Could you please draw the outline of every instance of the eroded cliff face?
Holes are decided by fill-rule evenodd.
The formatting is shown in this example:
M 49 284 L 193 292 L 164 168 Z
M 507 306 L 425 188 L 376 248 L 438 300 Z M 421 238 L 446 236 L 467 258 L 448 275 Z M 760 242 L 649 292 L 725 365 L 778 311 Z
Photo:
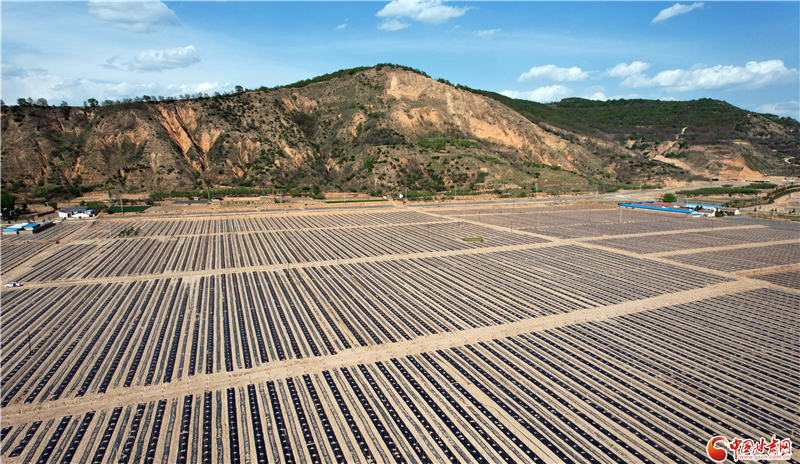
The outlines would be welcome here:
M 203 172 L 210 168 L 209 152 L 223 131 L 220 129 L 203 124 L 204 118 L 191 107 L 179 106 L 171 107 L 158 107 L 160 122 L 180 151 L 181 155 L 197 170 Z

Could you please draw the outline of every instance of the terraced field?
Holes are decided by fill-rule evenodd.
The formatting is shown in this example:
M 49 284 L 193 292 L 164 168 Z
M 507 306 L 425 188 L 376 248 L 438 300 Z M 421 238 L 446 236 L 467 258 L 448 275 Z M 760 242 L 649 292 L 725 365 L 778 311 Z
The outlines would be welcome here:
M 619 223 L 619 210 L 563 205 L 555 208 L 527 207 L 486 216 L 483 209 L 388 209 L 384 212 L 206 218 L 113 220 L 75 226 L 55 244 L 27 258 L 18 253 L 7 272 L 3 242 L 3 280 L 23 280 L 23 288 L 3 289 L 0 352 L 0 454 L 3 462 L 358 462 L 706 462 L 705 445 L 714 435 L 787 438 L 800 429 L 800 291 L 798 287 L 800 228 L 762 221 L 684 219 L 635 213 Z M 520 216 L 536 222 L 541 213 L 548 225 L 513 228 L 494 216 Z M 118 231 L 138 227 L 139 236 L 122 238 Z M 596 234 L 597 227 L 622 225 L 605 236 Z

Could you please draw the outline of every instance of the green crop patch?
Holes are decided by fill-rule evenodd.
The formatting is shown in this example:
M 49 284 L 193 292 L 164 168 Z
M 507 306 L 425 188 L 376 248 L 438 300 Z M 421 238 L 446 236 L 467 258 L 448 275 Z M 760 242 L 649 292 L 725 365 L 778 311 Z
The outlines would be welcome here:
M 123 207 L 115 206 L 107 209 L 106 212 L 111 213 L 136 212 L 142 212 L 148 209 L 150 206 L 145 205 L 143 206 L 125 206 Z
M 473 237 L 469 238 L 463 238 L 460 240 L 462 240 L 466 242 L 482 242 L 484 241 L 482 237 Z
M 368 199 L 366 200 L 349 200 L 345 201 L 343 200 L 325 201 L 326 204 L 347 203 L 351 203 L 372 202 L 384 202 L 389 200 L 379 199 Z

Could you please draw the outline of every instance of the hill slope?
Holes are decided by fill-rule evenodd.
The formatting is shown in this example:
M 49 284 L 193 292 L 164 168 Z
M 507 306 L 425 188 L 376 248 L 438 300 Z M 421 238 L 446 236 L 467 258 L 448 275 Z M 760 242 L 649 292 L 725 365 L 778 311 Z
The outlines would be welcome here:
M 681 103 L 640 101 L 598 102 L 572 99 L 549 105 L 509 99 L 501 95 L 455 87 L 402 67 L 383 65 L 342 71 L 281 88 L 256 90 L 216 97 L 166 102 L 134 103 L 85 108 L 3 107 L 2 128 L 2 189 L 46 198 L 88 188 L 151 192 L 196 189 L 208 186 L 240 186 L 267 189 L 386 192 L 402 188 L 423 191 L 516 187 L 533 188 L 538 178 L 540 190 L 592 189 L 601 182 L 662 182 L 699 175 L 740 174 L 733 177 L 759 177 L 758 170 L 769 173 L 791 172 L 796 166 L 781 160 L 797 155 L 798 127 L 793 122 L 745 112 L 724 103 L 711 101 Z M 696 123 L 718 113 L 729 132 L 717 131 L 709 141 L 709 129 Z M 677 138 L 681 125 L 698 124 Z

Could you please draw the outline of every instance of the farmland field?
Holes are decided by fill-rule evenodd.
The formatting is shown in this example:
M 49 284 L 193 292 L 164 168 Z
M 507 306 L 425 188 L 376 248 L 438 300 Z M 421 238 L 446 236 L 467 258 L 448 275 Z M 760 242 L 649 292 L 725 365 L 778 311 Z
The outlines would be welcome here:
M 245 214 L 211 218 L 190 214 L 181 219 L 129 218 L 58 225 L 33 239 L 2 238 L 2 279 L 23 281 L 23 288 L 3 289 L 0 343 L 0 455 L 3 462 L 285 462 L 289 463 L 446 462 L 706 462 L 705 444 L 714 436 L 787 439 L 800 432 L 800 284 L 800 226 L 746 218 L 688 219 L 595 206 L 387 208 L 370 212 L 334 213 Z M 125 229 L 139 229 L 139 235 L 119 235 Z

